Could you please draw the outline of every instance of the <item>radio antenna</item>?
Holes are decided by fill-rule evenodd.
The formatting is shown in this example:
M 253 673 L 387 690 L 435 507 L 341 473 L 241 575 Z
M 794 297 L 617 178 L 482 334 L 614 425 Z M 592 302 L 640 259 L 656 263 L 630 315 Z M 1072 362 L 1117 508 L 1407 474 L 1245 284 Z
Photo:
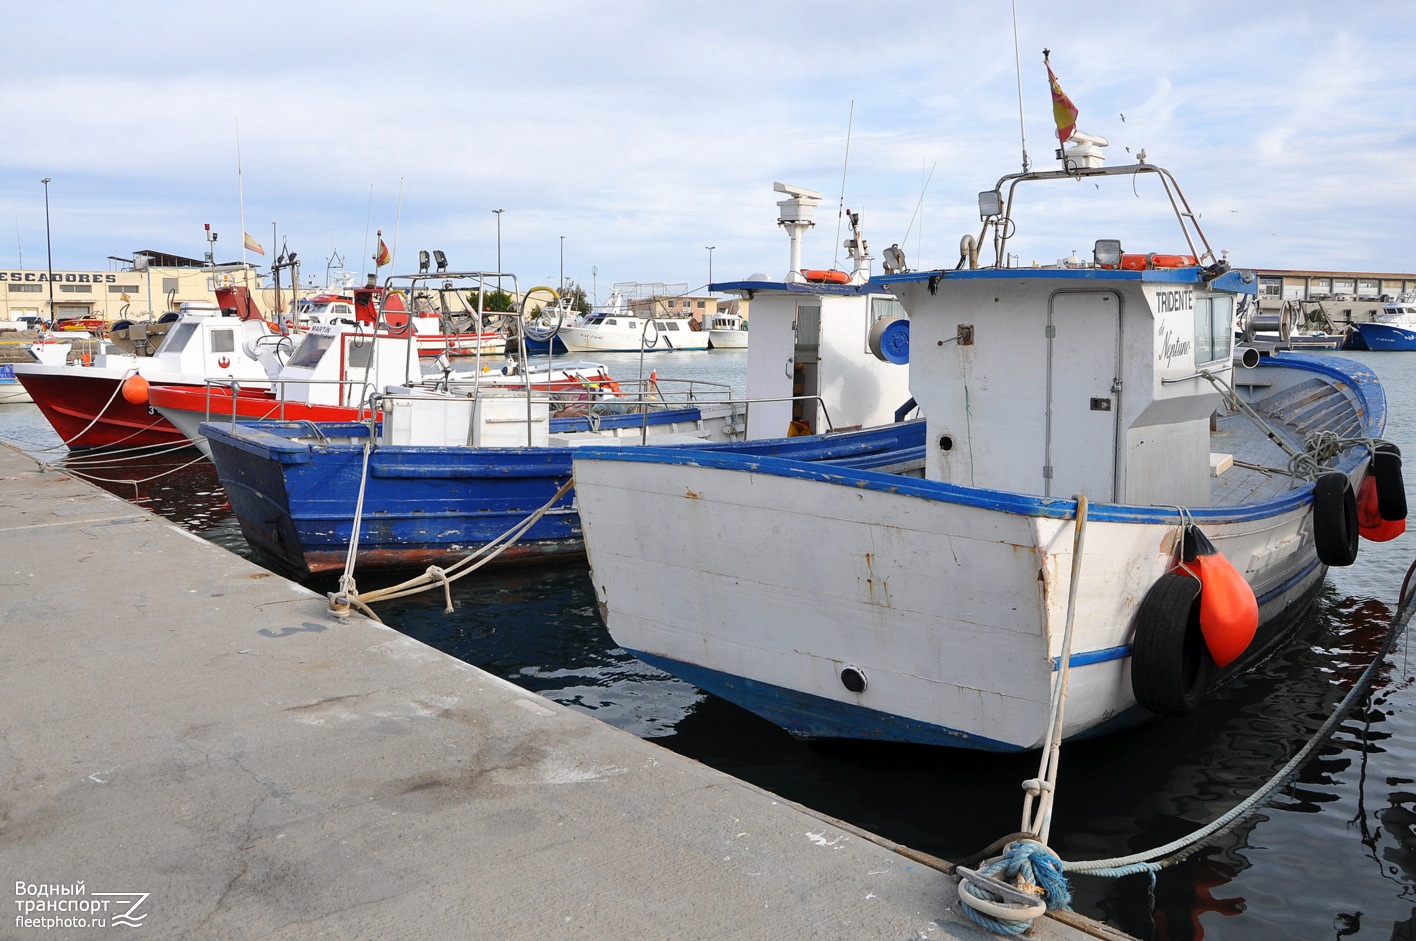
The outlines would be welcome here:
M 842 217 L 844 210 L 844 192 L 848 167 L 850 141 L 853 127 L 853 120 L 854 100 L 852 99 L 850 105 L 843 172 L 841 190 L 838 206 L 838 214 L 836 236 L 835 240 L 836 244 L 833 256 L 832 270 L 838 268 L 839 252 L 842 243 L 840 238 Z
M 1023 111 L 1023 99 L 1021 87 L 1021 64 L 1018 44 L 1017 27 L 1016 0 L 1012 0 L 1013 34 L 1015 49 L 1015 65 L 1017 78 L 1021 145 L 1022 151 L 1022 168 L 1024 173 L 1030 172 L 1030 160 L 1027 152 Z

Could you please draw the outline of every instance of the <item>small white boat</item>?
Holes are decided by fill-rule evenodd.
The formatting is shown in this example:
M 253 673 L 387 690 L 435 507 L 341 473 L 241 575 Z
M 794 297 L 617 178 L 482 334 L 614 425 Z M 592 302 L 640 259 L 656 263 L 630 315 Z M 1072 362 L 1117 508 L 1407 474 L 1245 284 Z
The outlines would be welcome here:
M 741 349 L 748 347 L 748 323 L 739 314 L 731 312 L 721 312 L 712 317 L 709 333 L 710 349 Z
M 1266 656 L 1288 639 L 1319 592 L 1327 566 L 1353 563 L 1360 535 L 1384 540 L 1405 529 L 1399 453 L 1382 442 L 1386 398 L 1373 373 L 1359 363 L 1317 354 L 1260 354 L 1233 348 L 1236 300 L 1255 295 L 1258 279 L 1215 255 L 1171 174 L 1149 163 L 1102 168 L 1096 137 L 1086 138 L 1091 154 L 1067 153 L 1066 171 L 1010 173 L 979 197 L 983 231 L 965 238 L 958 269 L 892 273 L 866 286 L 891 291 L 910 317 L 871 325 L 871 346 L 909 350 L 909 387 L 927 420 L 925 479 L 738 455 L 649 448 L 631 454 L 590 446 L 574 456 L 577 496 L 598 606 L 615 641 L 638 657 L 806 737 L 849 737 L 1011 751 L 1035 749 L 1049 740 L 1051 696 L 1068 675 L 1063 738 L 1101 734 L 1156 715 L 1190 712 L 1214 685 Z M 1008 267 L 1018 185 L 1050 180 L 1087 193 L 1110 177 L 1129 189 L 1154 180 L 1178 222 L 1182 255 L 1124 253 L 1116 239 L 1098 239 L 1092 260 L 1031 268 Z M 753 296 L 753 322 L 766 283 L 745 282 L 714 287 Z M 993 265 L 978 265 L 979 245 L 994 247 Z M 795 289 L 791 275 L 774 289 L 784 296 Z
M 636 285 L 627 283 L 616 285 L 609 304 L 595 310 L 578 322 L 562 323 L 555 337 L 569 353 L 702 351 L 708 349 L 709 333 L 705 330 L 695 330 L 687 316 L 662 316 L 634 309 L 627 294 L 635 292 L 648 310 L 653 311 L 657 299 L 665 295 L 661 285 Z

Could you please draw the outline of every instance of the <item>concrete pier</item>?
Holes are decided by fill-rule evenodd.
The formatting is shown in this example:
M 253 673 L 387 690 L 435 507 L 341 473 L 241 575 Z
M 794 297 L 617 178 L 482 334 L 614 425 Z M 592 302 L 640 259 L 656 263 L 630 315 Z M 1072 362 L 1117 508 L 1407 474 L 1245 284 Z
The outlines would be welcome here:
M 322 598 L 63 472 L 43 471 L 25 454 L 0 446 L 0 896 L 0 938 L 385 939 L 937 939 L 993 937 L 960 917 L 953 880 L 930 866 L 768 793 L 525 691 L 365 618 L 333 619 Z M 1099 926 L 1047 918 L 1033 929 L 1038 938 L 1121 937 Z M 56 929 L 22 919 L 61 919 Z

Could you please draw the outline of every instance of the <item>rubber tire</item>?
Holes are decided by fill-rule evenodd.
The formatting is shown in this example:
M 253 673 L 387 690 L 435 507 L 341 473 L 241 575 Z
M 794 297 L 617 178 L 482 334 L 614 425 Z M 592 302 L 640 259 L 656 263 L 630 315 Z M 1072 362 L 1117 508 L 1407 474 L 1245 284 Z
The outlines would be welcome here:
M 1199 599 L 1202 586 L 1197 578 L 1178 572 L 1170 572 L 1161 576 L 1148 591 L 1136 614 L 1131 659 L 1131 684 L 1138 704 L 1149 711 L 1164 716 L 1182 716 L 1191 714 L 1201 702 L 1213 678 L 1215 664 L 1204 641 L 1199 622 Z
M 1403 520 L 1407 518 L 1407 501 L 1402 474 L 1400 450 L 1395 444 L 1385 442 L 1376 446 L 1371 462 L 1371 469 L 1376 481 L 1379 511 L 1383 520 L 1390 521 Z
M 1355 493 L 1349 479 L 1343 473 L 1329 473 L 1321 476 L 1315 481 L 1313 493 L 1313 527 L 1316 551 L 1320 561 L 1327 566 L 1349 566 L 1357 559 L 1359 528 Z

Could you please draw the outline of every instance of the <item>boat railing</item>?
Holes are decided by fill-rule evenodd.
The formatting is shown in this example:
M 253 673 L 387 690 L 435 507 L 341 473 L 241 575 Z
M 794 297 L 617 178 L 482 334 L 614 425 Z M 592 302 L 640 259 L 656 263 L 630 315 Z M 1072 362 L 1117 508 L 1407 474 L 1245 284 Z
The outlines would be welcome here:
M 205 420 L 209 422 L 213 419 L 213 393 L 217 388 L 229 391 L 230 395 L 217 400 L 225 417 L 225 398 L 229 398 L 229 418 L 232 423 L 242 420 L 289 420 L 286 412 L 287 406 L 325 405 L 354 408 L 358 410 L 357 421 L 372 414 L 370 403 L 376 390 L 372 382 L 365 380 L 274 379 L 250 384 L 253 390 L 273 393 L 274 398 L 270 403 L 270 409 L 259 416 L 242 416 L 240 412 L 242 384 L 240 380 L 208 378 L 204 381 L 204 404 Z M 348 387 L 352 394 L 340 397 L 339 403 L 312 403 L 301 400 L 288 400 L 286 387 L 291 385 L 309 386 L 316 385 L 331 385 Z

